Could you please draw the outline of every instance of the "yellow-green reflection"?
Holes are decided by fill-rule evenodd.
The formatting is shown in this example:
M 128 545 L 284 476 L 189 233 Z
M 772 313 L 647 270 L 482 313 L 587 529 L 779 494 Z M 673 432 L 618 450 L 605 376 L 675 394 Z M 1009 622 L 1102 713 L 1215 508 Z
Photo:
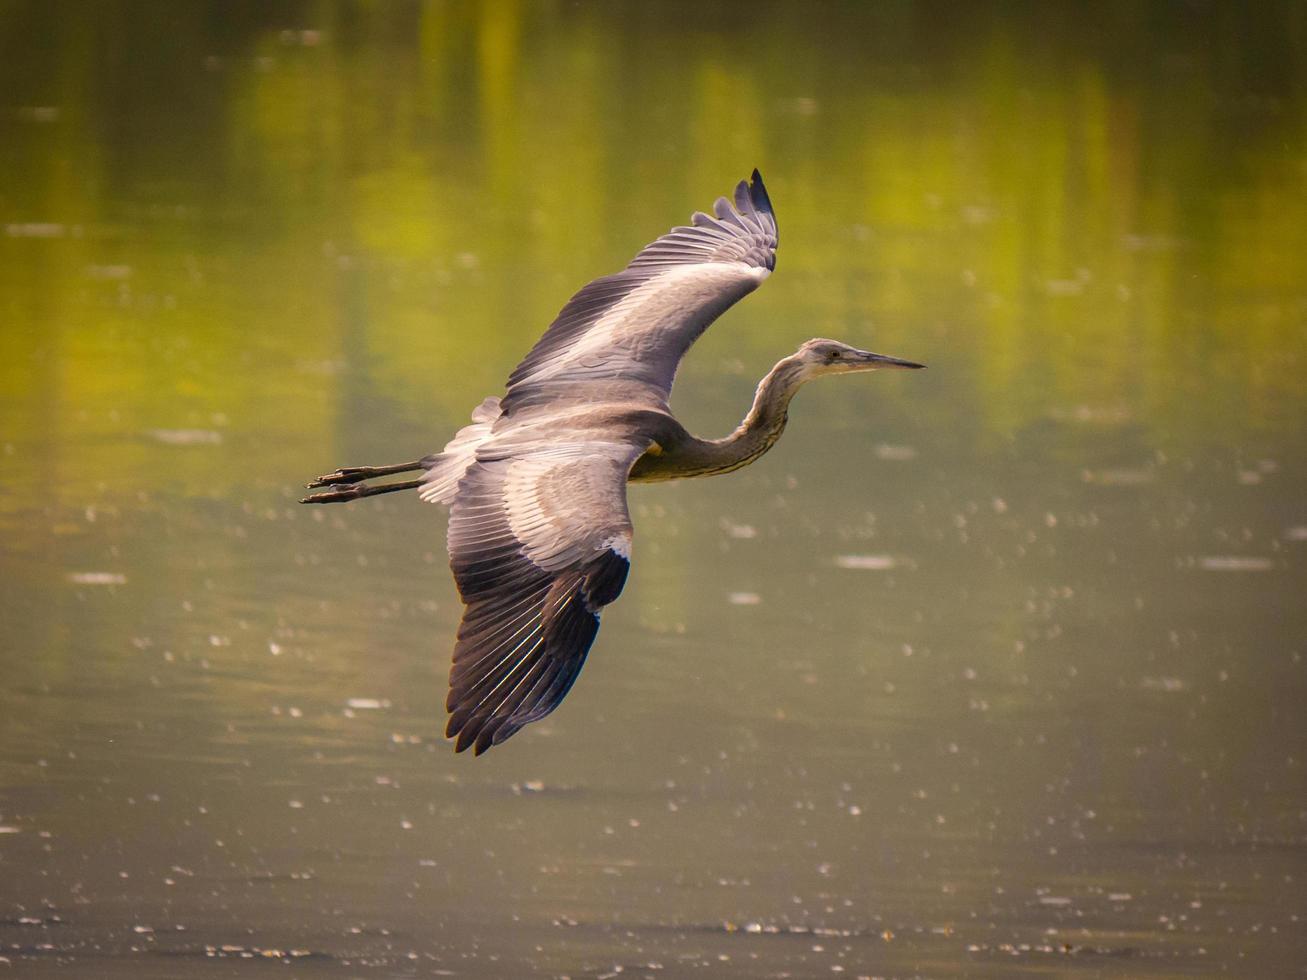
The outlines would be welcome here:
M 198 5 L 178 12 L 185 52 L 160 69 L 181 75 L 163 92 L 113 60 L 157 25 L 144 7 L 101 4 L 84 17 L 52 19 L 39 64 L 21 47 L 23 26 L 45 20 L 21 3 L 12 9 L 5 222 L 62 224 L 63 237 L 4 241 L 9 345 L 54 341 L 50 357 L 71 371 L 55 393 L 26 369 L 22 346 L 6 358 L 8 403 L 61 429 L 112 406 L 128 430 L 155 424 L 181 394 L 196 411 L 225 411 L 234 430 L 263 431 L 268 410 L 320 446 L 349 388 L 327 394 L 301 377 L 262 392 L 242 392 L 252 337 L 276 337 L 298 362 L 327 363 L 366 354 L 368 378 L 415 414 L 439 410 L 446 424 L 496 381 L 577 284 L 622 262 L 633 248 L 761 162 L 775 187 L 784 230 L 781 275 L 734 333 L 736 345 L 763 360 L 809 329 L 828 324 L 937 361 L 972 383 L 952 401 L 992 440 L 1074 405 L 1128 413 L 1164 445 L 1187 445 L 1216 433 L 1233 445 L 1251 430 L 1301 430 L 1303 183 L 1302 59 L 1266 71 L 1279 84 L 1229 93 L 1209 90 L 1204 71 L 1223 57 L 1197 37 L 1172 39 L 1171 69 L 1119 64 L 1071 38 L 1031 63 L 1018 25 L 999 19 L 935 60 L 856 53 L 855 42 L 900 17 L 922 32 L 940 26 L 907 13 L 853 16 L 824 57 L 818 35 L 787 21 L 784 40 L 752 21 L 736 46 L 678 37 L 676 18 L 624 6 L 568 11 L 506 3 L 393 10 L 370 6 L 289 8 L 280 30 L 238 20 L 214 39 Z M 147 455 L 104 446 L 116 459 L 87 458 L 126 491 L 152 482 Z M 123 343 L 94 354 L 115 321 L 159 347 L 184 336 L 189 366 Z M 129 266 L 124 280 L 96 280 L 100 265 Z M 791 48 L 783 58 L 743 56 L 779 45 Z M 55 121 L 36 121 L 29 110 L 51 103 Z M 126 98 L 132 111 L 106 117 L 105 106 Z M 930 323 L 947 333 L 921 342 Z

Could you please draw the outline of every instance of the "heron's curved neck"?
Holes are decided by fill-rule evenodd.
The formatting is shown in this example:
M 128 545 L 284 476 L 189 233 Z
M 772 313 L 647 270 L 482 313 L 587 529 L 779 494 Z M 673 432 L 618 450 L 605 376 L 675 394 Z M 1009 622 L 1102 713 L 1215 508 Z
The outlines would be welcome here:
M 780 437 L 787 422 L 787 410 L 792 397 L 806 379 L 801 362 L 791 356 L 779 361 L 758 385 L 751 409 L 737 428 L 724 439 L 704 440 L 689 436 L 677 445 L 663 447 L 662 455 L 643 457 L 632 471 L 632 478 L 638 480 L 670 479 L 726 473 L 745 466 L 768 451 Z

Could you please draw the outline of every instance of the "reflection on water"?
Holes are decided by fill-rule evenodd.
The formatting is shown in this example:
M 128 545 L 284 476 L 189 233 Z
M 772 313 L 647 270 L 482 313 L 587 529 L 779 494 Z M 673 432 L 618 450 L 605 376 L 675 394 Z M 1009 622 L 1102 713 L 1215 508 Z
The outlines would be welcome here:
M 1299 5 L 1102 5 L 1088 21 L 1070 7 L 724 5 L 90 5 L 12 3 L 0 8 L 0 669 L 0 965 L 21 973 L 139 977 L 267 971 L 308 976 L 532 975 L 921 976 L 1288 974 L 1304 959 L 1304 607 L 1307 253 L 1306 24 Z M 787 437 L 765 461 L 726 479 L 633 489 L 637 560 L 582 679 L 559 712 L 482 759 L 456 758 L 439 737 L 446 660 L 459 609 L 443 556 L 443 514 L 407 499 L 308 511 L 293 504 L 302 479 L 341 463 L 384 462 L 436 447 L 502 379 L 571 292 L 758 166 L 766 174 L 783 231 L 777 276 L 708 334 L 683 368 L 675 405 L 692 429 L 716 436 L 733 427 L 762 371 L 804 337 L 823 334 L 931 364 L 930 372 L 827 382 L 800 395 Z

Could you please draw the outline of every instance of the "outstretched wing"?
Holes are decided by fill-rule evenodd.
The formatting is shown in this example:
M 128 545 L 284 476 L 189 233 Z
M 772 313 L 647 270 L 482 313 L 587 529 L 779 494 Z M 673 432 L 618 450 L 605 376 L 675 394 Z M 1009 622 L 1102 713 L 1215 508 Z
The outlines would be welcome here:
M 665 404 L 681 357 L 712 321 L 737 301 L 758 287 L 774 267 L 778 236 L 775 217 L 760 175 L 755 169 L 750 183 L 739 182 L 732 202 L 723 196 L 714 204 L 714 216 L 695 212 L 690 226 L 677 227 L 643 249 L 622 272 L 592 281 L 569 301 L 547 331 L 509 378 L 503 409 L 507 415 L 525 406 L 578 397 L 578 385 L 619 381 L 646 389 L 654 405 Z
M 473 746 L 477 755 L 551 712 L 563 699 L 579 673 L 598 630 L 600 610 L 619 595 L 627 577 L 632 529 L 626 502 L 626 482 L 631 465 L 648 445 L 625 441 L 578 441 L 557 445 L 483 447 L 459 485 L 447 532 L 451 565 L 466 608 L 458 633 L 450 676 L 448 737 L 457 736 L 456 751 Z

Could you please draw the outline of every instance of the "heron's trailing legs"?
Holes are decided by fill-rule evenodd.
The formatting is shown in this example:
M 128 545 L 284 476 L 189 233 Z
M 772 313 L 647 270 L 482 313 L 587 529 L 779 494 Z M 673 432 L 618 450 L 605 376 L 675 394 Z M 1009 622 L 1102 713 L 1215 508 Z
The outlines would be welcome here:
M 369 467 L 343 467 L 308 484 L 306 488 L 328 487 L 332 488 L 301 499 L 300 503 L 323 503 L 342 502 L 368 496 L 415 488 L 422 484 L 421 480 L 371 486 L 365 485 L 362 481 L 375 477 L 424 469 L 421 460 L 393 465 Z
M 350 484 L 371 478 L 416 470 L 424 468 L 421 460 L 412 462 L 382 466 L 342 467 L 330 474 L 324 475 L 306 486 L 310 489 L 341 484 Z
M 362 483 L 342 484 L 335 485 L 334 489 L 313 494 L 301 499 L 299 503 L 317 504 L 342 502 L 369 496 L 416 488 L 423 484 L 421 480 L 371 486 Z

